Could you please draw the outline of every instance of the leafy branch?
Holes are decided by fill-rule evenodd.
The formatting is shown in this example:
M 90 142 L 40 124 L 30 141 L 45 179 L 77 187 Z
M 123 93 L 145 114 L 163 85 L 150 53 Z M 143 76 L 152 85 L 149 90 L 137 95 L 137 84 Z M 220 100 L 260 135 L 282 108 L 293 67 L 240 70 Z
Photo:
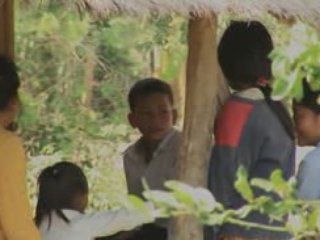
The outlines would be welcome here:
M 169 181 L 165 184 L 169 191 L 151 190 L 146 190 L 143 195 L 146 199 L 154 204 L 156 217 L 175 217 L 183 215 L 190 215 L 195 216 L 203 225 L 218 226 L 228 223 L 248 228 L 268 230 L 278 232 L 288 232 L 296 239 L 304 239 L 307 237 L 316 237 L 320 232 L 320 201 L 304 201 L 296 197 L 296 182 L 293 178 L 288 181 L 285 181 L 280 170 L 275 170 L 271 175 L 269 179 L 264 179 L 256 178 L 249 180 L 246 170 L 241 166 L 237 173 L 237 179 L 235 183 L 235 187 L 242 197 L 248 203 L 237 209 L 228 209 L 216 200 L 209 190 L 203 188 L 195 187 L 176 181 Z M 283 225 L 277 226 L 246 221 L 246 217 L 253 212 L 257 212 L 268 215 L 271 221 L 276 221 Z

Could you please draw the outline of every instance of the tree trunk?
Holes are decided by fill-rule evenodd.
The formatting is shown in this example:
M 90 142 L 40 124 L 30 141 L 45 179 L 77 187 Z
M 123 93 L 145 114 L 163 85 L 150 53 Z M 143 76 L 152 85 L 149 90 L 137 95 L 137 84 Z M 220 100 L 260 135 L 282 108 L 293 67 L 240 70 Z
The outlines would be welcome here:
M 176 124 L 176 125 L 179 129 L 182 125 L 184 117 L 185 106 L 186 84 L 186 65 L 187 64 L 183 63 L 180 68 L 178 76 L 175 78 L 171 85 L 171 86 L 173 90 L 175 106 L 177 110 L 178 116 L 178 120 Z
M 180 160 L 178 166 L 178 179 L 191 185 L 207 187 L 208 164 L 209 154 L 212 142 L 212 131 L 214 119 L 217 110 L 218 90 L 221 85 L 218 80 L 219 78 L 219 70 L 217 61 L 216 44 L 217 19 L 215 15 L 202 18 L 194 18 L 190 20 L 189 25 L 188 41 L 189 47 L 187 65 L 187 75 L 186 98 L 185 115 L 183 137 L 180 156 Z M 194 219 L 187 217 L 182 217 L 175 220 L 169 234 L 171 240 L 199 240 L 203 239 L 203 228 Z
M 8 57 L 11 59 L 15 58 L 14 57 L 14 0 L 2 0 L 0 6 L 0 54 Z

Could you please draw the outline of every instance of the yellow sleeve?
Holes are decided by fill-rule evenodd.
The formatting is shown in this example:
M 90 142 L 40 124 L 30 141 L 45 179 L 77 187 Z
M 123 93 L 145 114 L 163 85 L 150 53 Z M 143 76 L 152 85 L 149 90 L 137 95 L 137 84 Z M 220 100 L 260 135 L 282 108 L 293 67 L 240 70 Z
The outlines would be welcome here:
M 24 150 L 21 142 L 19 138 L 13 135 L 8 134 L 6 137 L 1 139 L 0 146 L 0 223 L 0 227 L 7 240 L 41 240 L 40 236 L 33 221 L 31 210 L 27 194 L 26 183 L 26 160 Z

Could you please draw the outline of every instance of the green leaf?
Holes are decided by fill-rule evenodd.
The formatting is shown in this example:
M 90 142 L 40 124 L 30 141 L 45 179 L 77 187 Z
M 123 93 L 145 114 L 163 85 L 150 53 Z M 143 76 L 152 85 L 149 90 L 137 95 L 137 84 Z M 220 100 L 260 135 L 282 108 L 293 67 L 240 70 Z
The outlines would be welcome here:
M 54 14 L 50 13 L 43 13 L 42 17 L 41 18 L 38 26 L 37 31 L 42 33 L 53 34 L 59 31 L 60 27 L 60 24 L 58 20 Z
M 317 229 L 318 227 L 319 217 L 319 213 L 320 213 L 319 209 L 314 209 L 310 210 L 307 216 L 307 224 L 310 230 L 311 229 Z
M 146 199 L 154 203 L 156 206 L 170 208 L 175 208 L 173 209 L 181 208 L 183 205 L 175 198 L 173 194 L 165 191 L 155 190 L 151 190 L 147 191 L 143 191 L 145 192 L 143 194 Z
M 237 172 L 237 179 L 235 183 L 235 187 L 236 189 L 246 201 L 251 202 L 253 201 L 254 197 L 253 191 L 252 190 L 249 184 L 248 177 L 246 169 L 242 166 L 240 166 Z
M 251 185 L 259 188 L 268 192 L 271 192 L 273 190 L 273 186 L 272 182 L 269 181 L 265 179 L 255 178 L 253 179 L 252 179 L 250 183 L 251 183 Z
M 270 181 L 271 181 L 274 187 L 276 193 L 283 198 L 290 197 L 292 193 L 292 190 L 290 186 L 284 179 L 282 175 L 282 171 L 278 169 L 273 172 L 270 177 Z
M 212 194 L 209 190 L 202 188 L 195 188 L 183 183 L 176 181 L 166 181 L 165 186 L 173 192 L 173 194 L 177 200 L 189 207 L 194 208 L 199 211 L 206 212 L 210 212 L 216 210 L 214 209 L 219 209 L 219 210 L 223 209 L 222 205 L 216 201 Z

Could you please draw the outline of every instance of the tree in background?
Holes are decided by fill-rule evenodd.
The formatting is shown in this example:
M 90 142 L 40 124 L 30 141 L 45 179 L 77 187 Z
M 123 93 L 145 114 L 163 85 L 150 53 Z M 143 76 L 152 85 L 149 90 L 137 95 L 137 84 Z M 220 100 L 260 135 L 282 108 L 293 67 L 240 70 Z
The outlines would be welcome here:
M 156 75 L 170 82 L 175 79 L 184 60 L 185 50 L 184 36 L 186 21 L 177 17 L 154 18 L 151 22 L 148 17 L 137 19 L 126 17 L 96 20 L 72 10 L 61 1 L 20 1 L 16 7 L 16 58 L 23 84 L 21 93 L 23 108 L 19 121 L 19 128 L 24 138 L 31 160 L 29 164 L 30 172 L 29 183 L 32 190 L 31 195 L 34 201 L 36 191 L 35 178 L 40 170 L 53 162 L 61 160 L 69 160 L 77 163 L 85 169 L 91 183 L 92 193 L 91 208 L 103 208 L 121 204 L 121 198 L 125 193 L 125 183 L 122 169 L 121 150 L 135 136 L 127 125 L 126 116 L 127 109 L 126 96 L 131 84 L 138 79 L 152 75 Z M 155 62 L 160 63 L 160 70 L 156 70 Z M 165 64 L 164 56 L 171 62 Z M 159 54 L 155 55 L 155 48 Z

